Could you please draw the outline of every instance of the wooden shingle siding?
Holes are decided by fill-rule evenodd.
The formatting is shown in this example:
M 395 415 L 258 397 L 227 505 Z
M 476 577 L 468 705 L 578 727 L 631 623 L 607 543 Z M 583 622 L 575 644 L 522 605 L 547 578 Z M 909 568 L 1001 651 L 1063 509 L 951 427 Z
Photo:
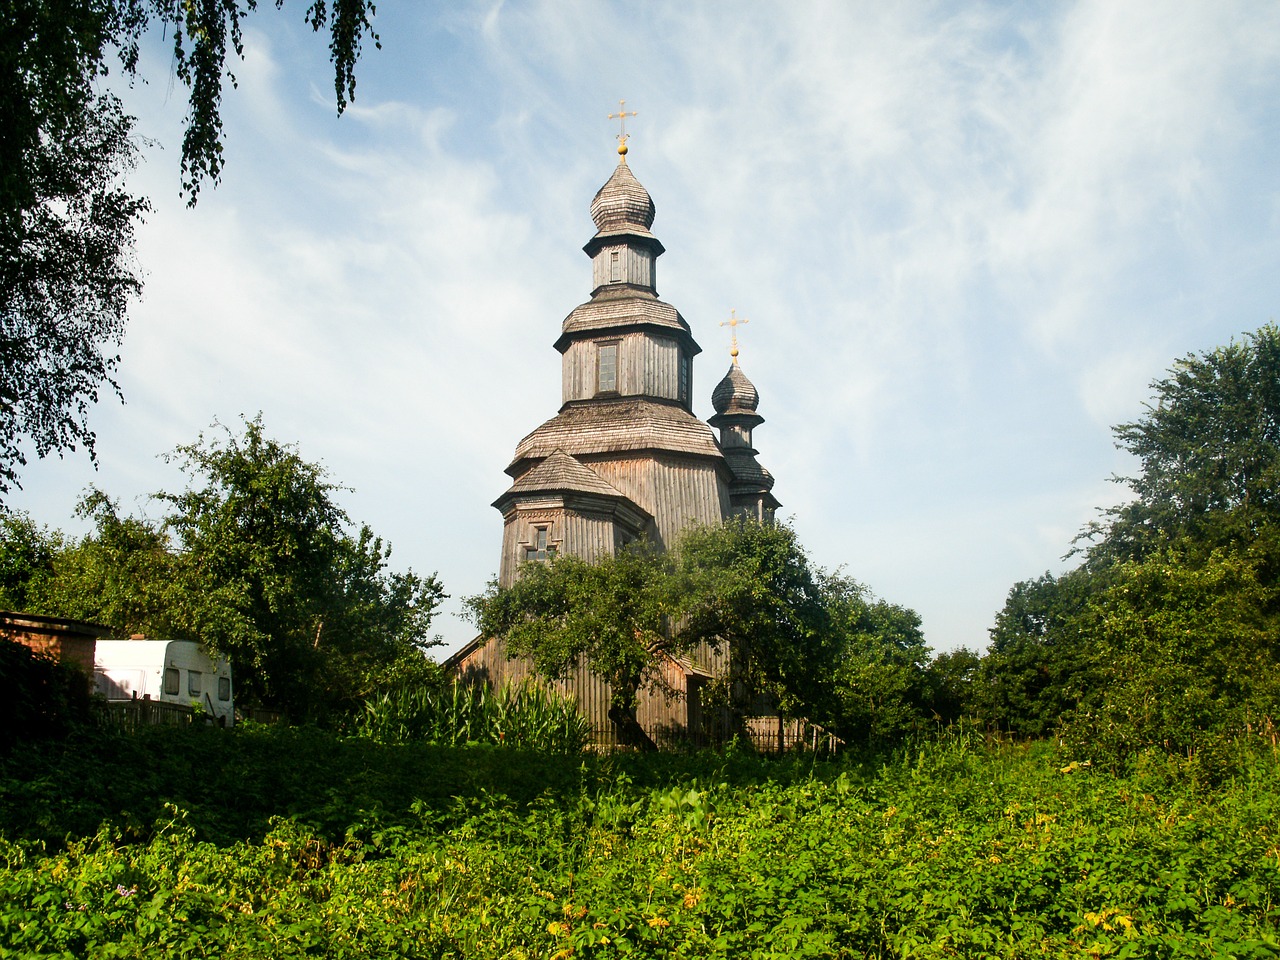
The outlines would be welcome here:
M 619 244 L 601 247 L 593 259 L 593 289 L 610 286 L 615 283 L 624 283 L 654 289 L 655 285 L 655 255 L 648 248 Z M 614 268 L 614 253 L 618 256 L 616 276 Z
M 608 497 L 621 495 L 617 489 L 612 487 L 595 472 L 589 469 L 576 459 L 558 450 L 549 457 L 519 477 L 511 486 L 507 493 L 572 491 Z M 500 501 L 494 504 L 501 510 Z
M 507 472 L 514 477 L 521 475 L 533 465 L 520 462 L 529 459 L 543 460 L 558 450 L 579 458 L 585 455 L 634 451 L 657 451 L 703 455 L 723 464 L 723 455 L 709 426 L 679 405 L 634 397 L 567 404 L 557 416 L 543 424 L 520 441 Z
M 663 456 L 631 459 L 600 459 L 584 458 L 584 462 L 610 484 L 647 511 L 654 518 L 656 546 L 669 548 L 684 529 L 693 524 L 712 525 L 720 523 L 729 509 L 728 491 L 722 476 L 713 463 L 697 458 Z
M 679 401 L 679 370 L 680 348 L 676 340 L 668 337 L 653 337 L 634 332 L 619 336 L 602 336 L 601 340 L 581 340 L 572 344 L 565 353 L 562 362 L 562 393 L 564 402 L 593 399 L 598 393 L 598 347 L 601 342 L 616 342 L 618 346 L 618 372 L 616 393 L 622 396 L 641 396 Z
M 537 527 L 547 526 L 549 543 L 560 553 L 566 543 L 573 546 L 572 554 L 590 562 L 613 554 L 616 549 L 616 521 L 603 513 L 588 513 L 566 508 L 561 500 L 548 499 L 522 504 L 508 515 L 504 528 L 502 560 L 499 575 L 499 585 L 509 586 L 518 574 L 519 565 L 525 561 L 525 552 Z
M 555 342 L 556 349 L 563 352 L 570 339 L 594 336 L 601 330 L 647 329 L 657 333 L 673 334 L 692 340 L 689 325 L 674 307 L 649 294 L 645 294 L 632 288 L 611 287 L 603 289 L 596 298 L 575 308 L 563 321 L 561 337 Z
M 652 469 L 652 461 L 646 458 L 606 459 L 591 459 L 584 458 L 583 463 L 595 472 L 606 482 L 652 515 L 654 503 Z

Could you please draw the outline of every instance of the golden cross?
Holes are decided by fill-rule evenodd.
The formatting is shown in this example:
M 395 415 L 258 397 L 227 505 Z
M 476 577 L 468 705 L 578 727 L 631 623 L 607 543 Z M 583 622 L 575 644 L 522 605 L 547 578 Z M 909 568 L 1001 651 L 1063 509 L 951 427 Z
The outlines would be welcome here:
M 619 141 L 618 152 L 624 162 L 628 151 L 627 142 L 629 136 L 625 130 L 625 121 L 628 116 L 633 117 L 637 115 L 636 111 L 625 111 L 625 100 L 619 100 L 620 108 L 618 113 L 611 113 L 607 119 L 620 119 L 620 132 L 617 137 Z
M 736 326 L 750 322 L 747 318 L 740 318 L 736 317 L 736 310 L 731 309 L 731 315 L 729 320 L 720 322 L 720 326 L 730 326 L 732 333 L 730 349 L 730 354 L 734 365 L 738 365 L 738 357 L 739 353 L 738 344 L 736 333 Z

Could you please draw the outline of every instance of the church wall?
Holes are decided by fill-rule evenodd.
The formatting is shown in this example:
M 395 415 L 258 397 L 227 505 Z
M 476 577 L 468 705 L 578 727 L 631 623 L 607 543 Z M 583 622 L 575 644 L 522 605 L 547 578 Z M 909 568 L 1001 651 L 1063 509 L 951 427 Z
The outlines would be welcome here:
M 640 388 L 639 392 L 649 396 L 675 400 L 679 400 L 679 372 L 680 350 L 677 342 L 673 339 L 650 336 L 643 339 L 643 350 L 642 369 L 637 371 Z
M 648 459 L 594 459 L 584 455 L 579 458 L 585 465 L 629 499 L 648 512 L 653 515 L 654 500 L 652 470 L 652 461 Z
M 581 458 L 591 469 L 654 517 L 657 545 L 667 548 L 685 527 L 693 523 L 712 525 L 720 523 L 730 510 L 727 487 L 713 463 L 701 458 L 684 458 L 649 454 L 643 459 L 610 460 Z
M 642 395 L 679 401 L 679 347 L 675 339 L 636 332 L 614 336 L 601 336 L 598 342 L 617 342 L 619 346 L 617 393 L 623 396 Z M 597 340 L 579 340 L 570 345 L 562 360 L 562 397 L 564 402 L 587 399 L 597 396 Z
M 523 659 L 508 660 L 506 642 L 499 637 L 479 646 L 453 667 L 453 676 L 462 683 L 483 683 L 496 690 L 529 682 L 542 683 L 560 695 L 573 697 L 577 702 L 579 711 L 591 725 L 593 742 L 602 747 L 620 746 L 615 726 L 608 716 L 612 692 L 610 685 L 592 672 L 586 664 L 580 664 L 561 680 L 547 683 L 536 676 L 530 661 Z M 685 672 L 676 662 L 667 659 L 660 670 L 661 684 L 651 684 L 642 688 L 639 694 L 636 714 L 637 720 L 650 738 L 660 745 L 669 745 L 690 735 L 690 705 L 686 698 L 687 683 Z M 695 726 L 693 736 L 700 737 L 703 731 Z
M 729 505 L 727 488 L 715 465 L 707 461 L 670 457 L 662 457 L 654 463 L 654 489 L 656 502 L 653 514 L 664 546 L 670 546 L 684 529 L 693 524 L 718 525 L 728 513 Z
M 656 264 L 654 255 L 646 249 L 625 244 L 602 248 L 593 259 L 593 289 L 616 283 L 628 283 L 638 286 L 656 288 L 655 280 Z
M 554 545 L 559 552 L 580 557 L 590 562 L 615 552 L 615 523 L 612 518 L 565 509 L 557 504 L 552 506 L 538 505 L 527 508 L 518 507 L 506 519 L 503 538 L 503 550 L 499 576 L 499 585 L 508 586 L 514 581 L 519 564 L 524 558 L 525 544 L 531 541 L 537 526 L 548 525 L 548 543 Z

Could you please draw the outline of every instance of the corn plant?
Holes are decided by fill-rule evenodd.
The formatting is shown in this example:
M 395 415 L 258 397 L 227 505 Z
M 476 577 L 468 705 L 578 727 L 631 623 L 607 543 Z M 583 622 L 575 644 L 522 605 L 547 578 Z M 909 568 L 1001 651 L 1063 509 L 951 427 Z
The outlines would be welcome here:
M 494 689 L 455 683 L 445 687 L 417 686 L 387 691 L 368 701 L 355 722 L 358 734 L 383 743 L 425 742 L 452 747 L 468 743 L 493 743 L 554 753 L 578 753 L 589 740 L 589 724 L 577 712 L 575 701 L 531 683 Z

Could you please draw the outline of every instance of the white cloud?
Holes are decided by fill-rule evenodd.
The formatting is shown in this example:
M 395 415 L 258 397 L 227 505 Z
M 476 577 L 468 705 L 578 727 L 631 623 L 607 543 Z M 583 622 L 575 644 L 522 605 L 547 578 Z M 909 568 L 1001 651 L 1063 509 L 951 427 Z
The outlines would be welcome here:
M 1272 155 L 1280 88 L 1280 8 L 1212 3 L 1118 5 L 1093 0 L 1030 10 L 993 4 L 743 4 L 478 2 L 441 12 L 380 9 L 385 51 L 367 50 L 357 102 L 335 121 L 315 36 L 270 11 L 256 18 L 238 91 L 228 91 L 229 164 L 223 186 L 188 212 L 176 200 L 179 104 L 158 84 L 141 92 L 147 127 L 169 147 L 138 179 L 161 202 L 139 245 L 150 276 L 146 300 L 132 318 L 123 372 L 129 407 L 101 409 L 102 484 L 125 497 L 175 482 L 153 455 L 191 438 L 210 420 L 263 410 L 268 427 L 357 489 L 346 505 L 397 544 L 397 561 L 440 571 L 453 593 L 477 592 L 496 565 L 501 521 L 488 504 L 506 485 L 501 470 L 519 438 L 558 409 L 559 358 L 551 348 L 561 318 L 589 293 L 587 204 L 610 170 L 617 98 L 636 110 L 630 162 L 657 202 L 661 293 L 686 315 L 705 350 L 697 371 L 700 410 L 727 364 L 721 321 L 732 307 L 753 321 L 742 333 L 744 367 L 762 391 L 761 457 L 819 562 L 849 569 L 888 599 L 921 607 L 932 643 L 979 642 L 1012 581 L 1053 568 L 1093 506 L 1119 499 L 1104 480 L 1117 466 L 1107 425 L 1136 416 L 1148 381 L 1178 354 L 1212 346 L 1277 315 L 1280 189 Z M 26 503 L 62 524 L 68 489 L 86 475 L 79 460 L 35 467 Z

